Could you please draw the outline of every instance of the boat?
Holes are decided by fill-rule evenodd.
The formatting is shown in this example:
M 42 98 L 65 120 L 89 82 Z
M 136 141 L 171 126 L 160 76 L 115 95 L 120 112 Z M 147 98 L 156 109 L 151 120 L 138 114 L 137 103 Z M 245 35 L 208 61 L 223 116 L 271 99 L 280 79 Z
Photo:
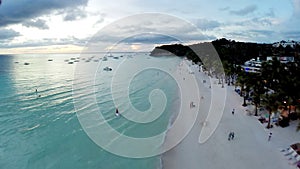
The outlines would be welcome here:
M 112 68 L 108 67 L 106 67 L 102 70 L 107 71 L 112 71 Z
M 116 108 L 115 116 L 116 114 L 117 118 L 120 114 L 118 110 L 118 108 Z
M 53 61 L 53 59 L 48 59 L 48 61 Z
M 107 57 L 113 57 L 113 56 L 110 52 L 108 56 L 107 54 Z
M 24 65 L 29 65 L 31 63 L 25 62 Z
M 114 55 L 113 59 L 119 59 L 119 57 L 115 56 Z
M 102 60 L 103 61 L 107 61 L 108 60 L 107 57 L 103 57 Z
M 69 62 L 67 63 L 69 64 L 73 64 L 73 62 L 71 61 Z

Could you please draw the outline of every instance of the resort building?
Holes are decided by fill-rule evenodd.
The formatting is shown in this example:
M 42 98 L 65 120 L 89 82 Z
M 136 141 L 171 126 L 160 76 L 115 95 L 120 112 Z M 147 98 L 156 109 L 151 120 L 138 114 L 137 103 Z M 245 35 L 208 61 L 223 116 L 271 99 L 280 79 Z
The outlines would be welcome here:
M 245 62 L 244 65 L 241 65 L 242 69 L 246 72 L 253 73 L 259 73 L 261 68 L 261 66 L 264 61 L 260 60 L 259 56 L 257 59 L 254 59 L 254 58 L 250 60 Z M 283 56 L 279 57 L 276 57 L 278 61 L 279 60 L 282 63 L 294 62 L 294 57 L 292 56 Z M 266 59 L 266 61 L 274 60 L 272 59 L 276 56 L 268 56 Z
M 258 58 L 256 59 L 252 59 L 248 61 L 245 62 L 244 65 L 241 65 L 242 69 L 246 72 L 253 73 L 259 73 L 261 68 L 262 61 Z

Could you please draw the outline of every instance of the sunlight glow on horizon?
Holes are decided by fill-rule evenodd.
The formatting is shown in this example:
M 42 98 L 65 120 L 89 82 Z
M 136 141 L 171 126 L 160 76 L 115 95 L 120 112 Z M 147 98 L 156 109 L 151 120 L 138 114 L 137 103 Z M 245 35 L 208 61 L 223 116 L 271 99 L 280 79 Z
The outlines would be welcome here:
M 0 54 L 42 53 L 81 53 L 92 37 L 104 27 L 125 17 L 137 14 L 150 13 L 162 13 L 180 18 L 197 26 L 201 32 L 212 40 L 223 38 L 230 39 L 237 41 L 242 41 L 264 43 L 271 43 L 283 40 L 293 40 L 300 41 L 300 32 L 298 29 L 300 25 L 300 4 L 298 0 L 268 0 L 264 1 L 256 0 L 248 1 L 232 0 L 231 3 L 220 0 L 213 1 L 207 0 L 197 0 L 177 1 L 171 5 L 165 1 L 153 1 L 141 2 L 134 0 L 125 0 L 117 4 L 113 1 L 95 0 L 87 0 L 87 4 L 80 1 L 70 4 L 65 4 L 59 1 L 54 2 L 53 10 L 44 7 L 46 1 L 38 1 L 33 7 L 37 8 L 40 7 L 46 12 L 35 13 L 35 9 L 29 10 L 32 7 L 22 6 L 24 2 L 6 1 L 3 2 L 0 9 L 0 17 L 5 18 L 0 23 Z M 110 50 L 117 51 L 151 51 L 154 47 L 166 43 L 163 41 L 159 42 L 158 39 L 153 38 L 154 43 L 145 42 L 135 43 L 114 47 Z M 185 36 L 190 39 L 189 44 L 207 41 L 196 36 L 187 28 L 184 27 L 176 34 Z M 119 29 L 125 32 L 140 30 L 147 32 L 155 31 L 155 27 L 151 26 L 151 19 L 148 25 L 143 25 L 136 27 L 130 27 Z M 26 11 L 31 11 L 32 15 L 28 14 L 10 13 L 11 7 Z M 104 39 L 109 41 L 113 41 L 115 35 L 108 35 Z M 169 26 L 171 30 L 177 24 Z M 61 9 L 56 6 L 63 6 Z M 110 47 L 103 48 L 109 50 Z

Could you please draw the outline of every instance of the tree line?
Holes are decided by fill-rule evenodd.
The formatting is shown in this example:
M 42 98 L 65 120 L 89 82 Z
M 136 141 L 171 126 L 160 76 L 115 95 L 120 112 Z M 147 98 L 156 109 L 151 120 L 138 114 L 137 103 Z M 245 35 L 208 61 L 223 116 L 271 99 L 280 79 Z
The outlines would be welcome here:
M 270 123 L 272 111 L 273 112 L 277 111 L 279 107 L 282 107 L 288 111 L 289 115 L 286 120 L 289 121 L 291 118 L 291 106 L 299 107 L 300 97 L 300 67 L 299 59 L 300 47 L 298 43 L 293 46 L 287 46 L 268 44 L 262 44 L 246 42 L 237 42 L 233 40 L 229 40 L 222 38 L 214 41 L 190 45 L 187 46 L 180 44 L 165 45 L 156 47 L 151 53 L 152 56 L 165 56 L 168 52 L 168 56 L 177 55 L 175 56 L 186 57 L 196 63 L 201 63 L 207 67 L 203 67 L 208 69 L 218 78 L 225 81 L 225 84 L 230 85 L 239 85 L 241 88 L 240 94 L 244 99 L 244 106 L 246 101 L 251 96 L 251 100 L 255 107 L 255 115 L 259 115 L 257 108 L 263 105 L 269 113 L 268 123 L 267 128 L 271 127 Z M 273 56 L 272 60 L 263 62 L 259 73 L 253 73 L 245 72 L 240 66 L 250 59 L 259 57 L 261 60 L 265 60 L 269 56 Z M 282 56 L 293 56 L 295 60 L 294 62 L 282 63 L 276 58 Z M 211 59 L 213 55 L 218 55 L 223 65 L 223 70 L 220 70 L 220 67 L 216 66 L 217 61 Z M 296 111 L 293 115 L 297 114 Z

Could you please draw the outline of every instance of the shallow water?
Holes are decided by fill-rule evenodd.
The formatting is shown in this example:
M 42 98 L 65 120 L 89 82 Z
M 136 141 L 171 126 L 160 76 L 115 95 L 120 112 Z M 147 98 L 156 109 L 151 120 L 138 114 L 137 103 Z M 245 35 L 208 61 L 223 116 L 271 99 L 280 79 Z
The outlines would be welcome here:
M 52 169 L 62 168 L 67 169 L 81 168 L 92 169 L 108 168 L 137 169 L 143 168 L 148 169 L 158 168 L 160 164 L 160 156 L 137 159 L 121 157 L 106 151 L 93 142 L 84 131 L 77 117 L 73 102 L 74 97 L 73 84 L 79 84 L 76 93 L 81 94 L 74 96 L 83 99 L 89 99 L 91 95 L 96 94 L 96 103 L 91 102 L 82 107 L 88 109 L 96 104 L 100 109 L 107 122 L 111 126 L 119 132 L 132 137 L 145 138 L 164 132 L 167 127 L 177 96 L 178 89 L 174 81 L 167 73 L 154 69 L 145 70 L 135 75 L 131 80 L 128 94 L 132 105 L 139 111 L 146 111 L 150 106 L 148 98 L 151 91 L 158 88 L 163 91 L 167 98 L 166 108 L 161 116 L 151 123 L 143 124 L 132 122 L 123 117 L 116 121 L 114 115 L 115 107 L 111 93 L 116 91 L 117 101 L 123 105 L 122 113 L 129 111 L 127 103 L 122 103 L 124 96 L 119 90 L 111 91 L 111 80 L 115 71 L 124 59 L 131 59 L 134 64 L 141 62 L 159 62 L 159 60 L 167 60 L 170 64 L 164 65 L 172 69 L 179 62 L 180 58 L 155 58 L 140 54 L 136 54 L 132 57 L 115 59 L 110 58 L 106 61 L 100 62 L 95 61 L 102 55 L 89 55 L 84 57 L 92 59 L 88 63 L 82 56 L 71 54 L 54 54 L 40 55 L 0 55 L 0 161 L 0 168 L 8 169 L 39 169 L 43 168 Z M 74 80 L 74 72 L 77 68 L 76 63 L 68 64 L 72 57 L 83 65 L 86 64 L 86 68 L 100 66 L 95 74 L 85 75 Z M 91 86 L 86 77 L 95 77 L 95 82 Z M 113 71 L 102 71 L 105 66 L 113 67 Z M 86 88 L 93 88 L 94 93 L 86 93 Z M 30 65 L 23 65 L 26 61 Z

